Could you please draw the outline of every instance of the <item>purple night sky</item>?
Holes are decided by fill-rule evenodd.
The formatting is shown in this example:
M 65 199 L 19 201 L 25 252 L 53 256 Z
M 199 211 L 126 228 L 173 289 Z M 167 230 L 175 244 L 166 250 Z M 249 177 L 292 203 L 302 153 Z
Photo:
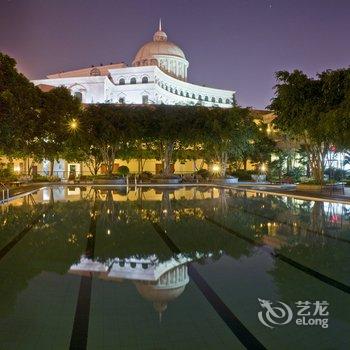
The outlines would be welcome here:
M 157 27 L 158 19 L 162 18 L 163 28 L 168 35 L 168 39 L 178 44 L 184 51 L 189 62 L 189 82 L 220 88 L 237 90 L 238 103 L 243 106 L 266 107 L 273 93 L 274 72 L 281 69 L 291 70 L 297 68 L 313 75 L 321 70 L 349 67 L 350 51 L 349 39 L 350 31 L 350 0 L 344 0 L 138 0 L 0 0 L 0 49 L 16 59 L 22 72 L 30 78 L 41 78 L 50 73 L 104 63 L 124 61 L 130 65 L 139 47 L 151 39 Z

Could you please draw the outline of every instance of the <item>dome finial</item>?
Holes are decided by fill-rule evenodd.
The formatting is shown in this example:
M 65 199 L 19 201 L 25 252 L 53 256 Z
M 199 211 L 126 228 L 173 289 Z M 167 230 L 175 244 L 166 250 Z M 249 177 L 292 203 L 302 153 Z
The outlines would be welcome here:
M 167 41 L 167 37 L 166 33 L 162 30 L 162 22 L 160 17 L 159 22 L 158 29 L 156 33 L 155 33 L 153 37 L 153 41 Z

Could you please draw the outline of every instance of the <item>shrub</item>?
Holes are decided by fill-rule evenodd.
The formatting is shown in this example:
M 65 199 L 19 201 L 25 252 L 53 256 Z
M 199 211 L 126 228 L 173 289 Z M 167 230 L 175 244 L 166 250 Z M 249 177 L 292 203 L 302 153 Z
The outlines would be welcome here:
M 209 170 L 205 169 L 201 168 L 203 169 L 200 169 L 195 173 L 205 179 L 208 179 L 210 175 L 210 174 Z
M 11 181 L 16 179 L 17 178 L 15 174 L 8 168 L 3 168 L 5 169 L 0 169 L 0 180 L 3 181 Z
M 117 171 L 117 174 L 121 176 L 127 176 L 129 173 L 130 172 L 128 167 L 126 166 L 120 166 Z
M 167 175 L 162 174 L 158 174 L 156 175 L 152 178 L 157 179 L 178 179 L 181 177 L 178 175 L 173 174 Z
M 233 171 L 229 174 L 239 179 L 240 180 L 244 180 L 248 181 L 253 179 L 252 178 L 251 176 L 254 174 L 258 174 L 256 173 L 258 172 L 251 170 L 238 169 L 238 170 Z
M 339 181 L 346 178 L 348 173 L 347 171 L 339 168 L 327 168 L 324 172 L 324 174 L 329 176 L 329 179 L 333 179 L 334 180 Z
M 288 172 L 284 174 L 285 179 L 286 178 L 290 178 L 293 182 L 299 182 L 303 176 L 305 172 L 303 168 L 301 167 L 295 167 Z
M 38 174 L 33 176 L 32 182 L 59 182 L 62 180 L 59 177 L 55 176 L 45 176 Z
M 143 180 L 150 179 L 153 177 L 153 176 L 151 172 L 147 171 L 143 171 L 140 175 L 140 177 L 139 175 L 140 179 L 145 179 Z

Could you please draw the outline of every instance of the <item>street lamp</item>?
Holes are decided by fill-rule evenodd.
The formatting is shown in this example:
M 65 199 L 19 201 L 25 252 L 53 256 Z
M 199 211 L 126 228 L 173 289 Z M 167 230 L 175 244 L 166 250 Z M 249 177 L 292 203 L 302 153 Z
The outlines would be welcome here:
M 218 164 L 214 164 L 212 167 L 213 174 L 214 173 L 219 173 L 220 171 L 220 165 Z
M 78 128 L 79 124 L 77 120 L 73 118 L 74 119 L 70 120 L 69 125 L 69 129 L 73 131 L 76 131 Z
M 262 164 L 260 168 L 261 172 L 264 173 L 267 171 L 267 167 L 266 164 Z

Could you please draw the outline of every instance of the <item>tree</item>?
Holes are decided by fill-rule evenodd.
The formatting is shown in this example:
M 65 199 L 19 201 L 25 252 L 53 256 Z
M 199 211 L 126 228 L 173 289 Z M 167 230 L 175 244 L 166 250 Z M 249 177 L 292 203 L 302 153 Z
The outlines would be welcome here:
M 69 90 L 63 87 L 59 87 L 51 90 L 52 91 L 41 93 L 41 100 L 42 102 L 40 110 L 40 141 L 41 149 L 37 151 L 36 156 L 43 160 L 47 158 L 50 162 L 50 176 L 53 176 L 53 171 L 54 161 L 62 157 L 67 143 L 70 136 L 76 132 L 80 124 L 78 120 L 81 106 L 80 100 L 70 94 Z
M 241 159 L 239 159 L 240 163 L 243 163 L 243 169 L 246 171 L 248 159 L 253 163 L 259 164 L 269 162 L 271 157 L 272 152 L 276 151 L 276 143 L 267 133 L 267 126 L 262 123 L 257 124 L 253 123 L 250 128 L 250 139 L 247 137 L 243 140 L 242 155 Z
M 310 78 L 302 72 L 297 70 L 291 73 L 284 71 L 277 72 L 276 76 L 278 83 L 275 87 L 275 95 L 269 108 L 275 111 L 277 117 L 275 121 L 278 128 L 292 138 L 296 139 L 302 144 L 309 155 L 310 167 L 312 175 L 318 184 L 323 182 L 325 164 L 326 156 L 331 145 L 336 144 L 345 145 L 347 141 L 348 132 L 350 124 L 349 111 L 350 75 L 350 70 L 326 71 L 317 75 L 316 79 Z
M 95 160 L 102 159 L 104 164 L 106 165 L 108 175 L 112 175 L 115 159 L 121 156 L 122 151 L 127 147 L 128 143 L 133 137 L 132 129 L 134 125 L 133 120 L 131 120 L 132 111 L 131 107 L 102 104 L 100 105 L 91 105 L 87 107 L 82 116 L 83 133 L 89 142 L 90 146 L 94 153 L 91 154 Z M 99 156 L 94 152 L 99 151 Z
M 204 115 L 206 127 L 202 137 L 204 138 L 203 147 L 205 151 L 205 159 L 209 162 L 214 162 L 220 164 L 220 176 L 225 176 L 228 165 L 228 162 L 233 162 L 243 158 L 244 153 L 249 145 L 249 140 L 252 139 L 254 127 L 254 123 L 250 111 L 246 108 L 235 107 L 228 109 L 211 109 Z
M 27 78 L 16 70 L 16 61 L 3 53 L 0 53 L 0 123 L 1 127 L 0 152 L 10 157 L 33 157 L 37 149 L 37 138 L 40 133 L 40 113 L 39 109 L 40 105 L 40 90 L 33 85 Z

